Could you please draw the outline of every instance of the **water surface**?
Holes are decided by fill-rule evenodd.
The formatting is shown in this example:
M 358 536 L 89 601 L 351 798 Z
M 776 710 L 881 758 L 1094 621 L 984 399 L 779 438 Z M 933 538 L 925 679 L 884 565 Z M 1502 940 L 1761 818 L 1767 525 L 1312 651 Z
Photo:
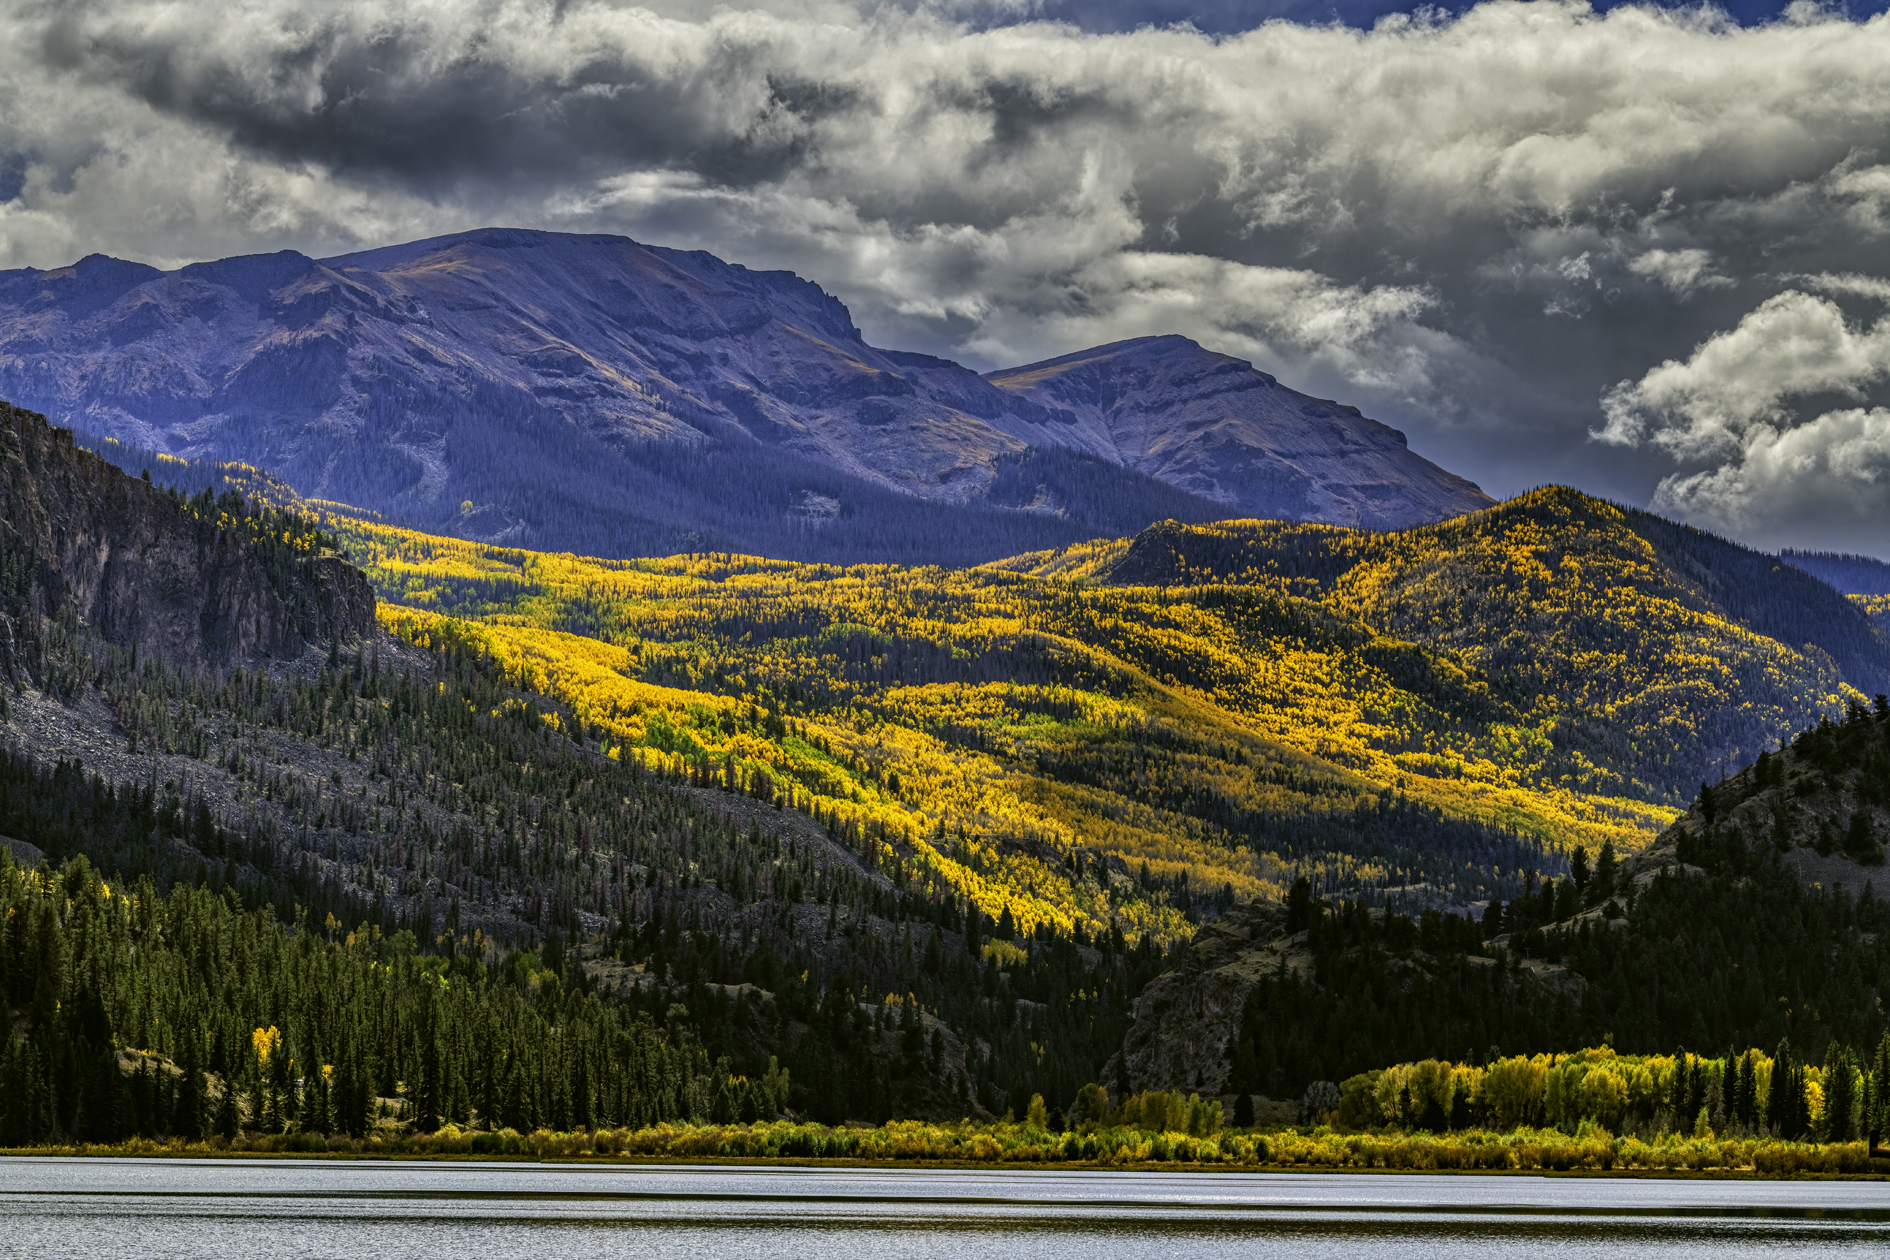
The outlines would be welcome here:
M 7 1256 L 133 1258 L 199 1257 L 584 1257 L 834 1257 L 838 1260 L 945 1255 L 957 1260 L 1080 1255 L 1112 1258 L 1430 1256 L 1562 1258 L 1890 1255 L 1890 1185 L 1878 1183 L 1625 1180 L 1559 1178 L 1004 1170 L 978 1171 L 272 1161 L 22 1159 L 0 1160 L 0 1253 Z

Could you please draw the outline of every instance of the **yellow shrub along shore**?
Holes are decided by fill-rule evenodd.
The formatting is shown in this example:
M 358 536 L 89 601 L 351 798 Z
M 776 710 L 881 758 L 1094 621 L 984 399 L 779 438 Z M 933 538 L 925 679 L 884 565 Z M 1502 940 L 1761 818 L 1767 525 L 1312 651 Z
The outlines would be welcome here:
M 1890 1158 L 1873 1157 L 1864 1143 L 1825 1144 L 1670 1135 L 1652 1142 L 1585 1129 L 1577 1134 L 1530 1128 L 1501 1133 L 1477 1130 L 1444 1134 L 1385 1132 L 1345 1133 L 1328 1127 L 1198 1134 L 1119 1127 L 1057 1133 L 1033 1124 L 929 1123 L 909 1120 L 872 1128 L 776 1122 L 745 1125 L 663 1125 L 645 1129 L 566 1132 L 462 1131 L 450 1125 L 436 1133 L 350 1138 L 287 1134 L 193 1143 L 138 1140 L 118 1145 L 41 1147 L 4 1152 L 15 1155 L 230 1157 L 286 1155 L 341 1158 L 638 1161 L 824 1162 L 865 1165 L 1148 1167 L 1265 1171 L 1370 1171 L 1648 1175 L 1699 1174 L 1772 1178 L 1890 1175 Z

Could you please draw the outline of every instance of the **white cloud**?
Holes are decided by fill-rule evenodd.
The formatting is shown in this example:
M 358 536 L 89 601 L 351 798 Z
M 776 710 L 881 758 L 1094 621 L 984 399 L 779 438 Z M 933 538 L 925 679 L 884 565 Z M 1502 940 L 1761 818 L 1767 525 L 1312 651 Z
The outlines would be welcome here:
M 1658 434 L 1660 459 L 1738 450 L 1799 386 L 1768 396 L 1756 369 L 1730 363 L 1737 385 L 1684 378 L 1689 355 L 1788 276 L 1890 275 L 1890 16 L 1850 22 L 1818 9 L 1745 30 L 1705 8 L 1681 11 L 1493 0 L 1456 17 L 1390 18 L 1368 31 L 1278 22 L 1222 39 L 1171 27 L 1101 37 L 1031 18 L 1036 0 L 777 0 L 741 9 L 664 0 L 485 0 L 475 5 L 387 5 L 379 0 L 169 0 L 26 0 L 0 9 L 0 193 L 20 187 L 0 208 L 0 266 L 58 265 L 95 250 L 162 263 L 287 247 L 327 253 L 491 222 L 623 233 L 804 273 L 847 300 L 871 338 L 997 366 L 1144 331 L 1178 331 L 1256 360 L 1292 383 L 1375 408 L 1414 434 L 1455 441 L 1460 470 L 1500 490 L 1587 468 L 1612 493 L 1651 491 L 1650 456 L 1585 442 L 1596 399 L 1614 380 L 1604 432 L 1614 444 Z M 1764 320 L 1805 320 L 1806 363 L 1875 332 L 1836 333 L 1819 296 L 1864 294 L 1803 280 Z M 1482 462 L 1528 458 L 1537 471 L 1493 475 Z
M 1701 288 L 1730 287 L 1735 282 L 1715 272 L 1710 252 L 1701 248 L 1665 249 L 1656 248 L 1640 254 L 1628 262 L 1628 270 L 1635 274 L 1654 279 L 1676 294 L 1684 297 Z
M 1653 500 L 1653 507 L 1714 528 L 1767 541 L 1802 544 L 1876 525 L 1890 509 L 1890 410 L 1858 408 L 1829 412 L 1796 427 L 1754 426 L 1736 457 L 1718 468 L 1662 479 Z
M 1883 277 L 1848 273 L 1841 274 L 1822 273 L 1790 278 L 1795 282 L 1820 291 L 1881 301 L 1890 301 L 1890 280 Z
M 1744 317 L 1735 329 L 1710 337 L 1686 361 L 1668 360 L 1635 382 L 1622 381 L 1603 395 L 1604 428 L 1592 435 L 1603 442 L 1628 446 L 1647 439 L 1683 457 L 1717 456 L 1739 448 L 1754 433 L 1783 420 L 1785 400 L 1826 391 L 1856 396 L 1862 388 L 1890 376 L 1890 318 L 1868 328 L 1850 325 L 1836 303 L 1791 289 L 1772 298 Z

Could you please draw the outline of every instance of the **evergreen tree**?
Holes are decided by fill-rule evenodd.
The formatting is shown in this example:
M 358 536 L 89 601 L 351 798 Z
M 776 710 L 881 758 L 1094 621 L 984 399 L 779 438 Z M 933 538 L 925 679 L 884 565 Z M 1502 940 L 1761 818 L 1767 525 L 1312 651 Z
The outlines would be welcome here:
M 1851 1049 L 1834 1040 L 1827 1048 L 1823 1063 L 1824 1111 L 1819 1118 L 1818 1137 L 1823 1142 L 1848 1142 L 1856 1139 L 1858 1132 L 1855 1113 L 1859 1102 L 1854 1081 L 1855 1059 Z
M 199 1140 L 206 1134 L 205 1093 L 200 1053 L 200 1038 L 195 1028 L 186 1028 L 182 1035 L 183 1051 L 180 1064 L 182 1076 L 177 1094 L 175 1113 L 170 1125 L 170 1133 L 189 1141 Z
M 1872 1057 L 1868 1081 L 1870 1093 L 1865 1113 L 1867 1132 L 1866 1136 L 1873 1148 L 1890 1140 L 1890 1033 L 1886 1033 L 1879 1041 Z

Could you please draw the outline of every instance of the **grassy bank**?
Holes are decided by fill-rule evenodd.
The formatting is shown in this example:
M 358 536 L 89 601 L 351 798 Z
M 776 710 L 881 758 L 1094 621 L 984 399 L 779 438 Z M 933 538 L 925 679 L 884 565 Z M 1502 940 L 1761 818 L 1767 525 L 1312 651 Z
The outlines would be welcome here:
M 748 1125 L 677 1125 L 575 1132 L 462 1131 L 450 1125 L 436 1134 L 375 1134 L 363 1139 L 287 1133 L 194 1143 L 137 1139 L 114 1145 L 41 1146 L 7 1151 L 13 1155 L 174 1156 L 286 1155 L 351 1158 L 482 1158 L 535 1160 L 826 1161 L 849 1164 L 1118 1167 L 1159 1166 L 1278 1171 L 1352 1170 L 1506 1172 L 1673 1173 L 1773 1177 L 1890 1175 L 1890 1158 L 1873 1158 L 1864 1143 L 1804 1143 L 1769 1139 L 1668 1136 L 1652 1142 L 1588 1129 L 1575 1134 L 1552 1130 L 1345 1133 L 1326 1128 L 1196 1135 L 1124 1128 L 1056 1133 L 1032 1126 L 897 1122 L 873 1128 L 781 1123 Z

